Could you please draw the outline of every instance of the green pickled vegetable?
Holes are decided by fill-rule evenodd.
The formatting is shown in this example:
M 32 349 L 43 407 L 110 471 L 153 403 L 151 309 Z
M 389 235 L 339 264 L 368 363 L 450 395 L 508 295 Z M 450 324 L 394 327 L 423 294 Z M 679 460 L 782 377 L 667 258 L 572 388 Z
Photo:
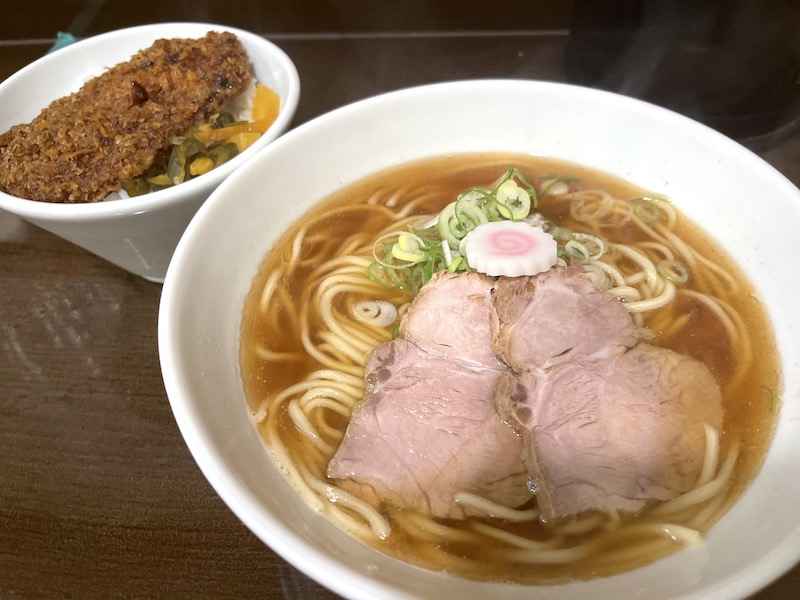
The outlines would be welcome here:
M 127 194 L 131 197 L 139 196 L 150 192 L 150 186 L 144 177 L 138 177 L 127 181 L 123 184 L 123 188 Z
M 137 196 L 180 184 L 199 176 L 229 161 L 239 153 L 237 144 L 228 142 L 212 141 L 207 145 L 195 136 L 196 128 L 192 128 L 184 135 L 173 138 L 166 165 L 149 171 L 143 175 L 125 182 L 122 187 L 129 196 Z M 212 118 L 210 124 L 212 128 L 223 128 L 236 122 L 230 113 L 223 113 Z
M 237 121 L 232 114 L 228 112 L 224 112 L 220 114 L 214 118 L 213 116 L 211 122 L 212 127 L 216 129 L 226 127 L 235 123 Z
M 214 160 L 216 165 L 219 166 L 238 155 L 238 147 L 233 143 L 217 143 L 209 146 L 207 155 Z

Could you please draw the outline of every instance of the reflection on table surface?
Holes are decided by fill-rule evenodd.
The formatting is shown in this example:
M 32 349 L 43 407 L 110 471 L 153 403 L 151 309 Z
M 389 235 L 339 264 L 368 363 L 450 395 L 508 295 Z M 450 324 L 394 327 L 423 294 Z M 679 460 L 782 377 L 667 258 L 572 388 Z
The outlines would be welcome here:
M 6 213 L 0 211 L 0 475 L 4 484 L 0 488 L 0 596 L 13 598 L 204 597 L 332 598 L 336 597 L 288 565 L 243 526 L 209 486 L 187 450 L 172 417 L 162 383 L 157 354 L 156 326 L 160 287 L 137 278 L 68 243 Z M 466 78 L 501 77 L 563 81 L 573 3 L 549 0 L 533 11 L 522 2 L 471 6 L 451 1 L 374 5 L 363 0 L 346 8 L 319 0 L 298 5 L 290 1 L 184 2 L 167 5 L 149 0 L 136 3 L 109 2 L 13 3 L 0 26 L 0 80 L 47 52 L 59 30 L 81 37 L 144 22 L 198 20 L 238 26 L 267 36 L 291 55 L 301 75 L 302 94 L 295 125 L 360 98 L 413 85 Z M 776 132 L 741 139 L 791 180 L 800 186 L 800 134 L 790 119 Z M 795 598 L 800 569 L 796 568 L 754 598 Z

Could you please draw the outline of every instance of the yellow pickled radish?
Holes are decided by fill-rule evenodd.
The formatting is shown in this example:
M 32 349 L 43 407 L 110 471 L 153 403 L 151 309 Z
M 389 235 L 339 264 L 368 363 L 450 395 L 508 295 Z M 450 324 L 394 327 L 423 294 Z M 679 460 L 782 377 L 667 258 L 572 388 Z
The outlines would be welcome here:
M 194 176 L 204 174 L 212 170 L 216 166 L 214 160 L 209 157 L 201 156 L 192 161 L 189 168 L 190 174 Z
M 265 119 L 259 121 L 239 123 L 220 128 L 214 128 L 200 129 L 196 132 L 195 137 L 202 142 L 206 144 L 216 141 L 228 140 L 230 138 L 241 133 L 255 133 L 259 136 L 267 130 L 273 121 Z
M 157 186 L 171 186 L 173 182 L 166 174 L 160 174 L 153 177 L 147 178 L 147 181 L 151 184 Z
M 268 120 L 271 124 L 277 117 L 280 110 L 280 99 L 276 93 L 268 87 L 261 84 L 257 84 L 253 103 L 252 114 L 252 121 L 259 121 Z
M 227 143 L 235 143 L 240 153 L 251 145 L 261 137 L 261 133 L 257 132 L 251 132 L 243 131 L 232 136 L 226 139 Z

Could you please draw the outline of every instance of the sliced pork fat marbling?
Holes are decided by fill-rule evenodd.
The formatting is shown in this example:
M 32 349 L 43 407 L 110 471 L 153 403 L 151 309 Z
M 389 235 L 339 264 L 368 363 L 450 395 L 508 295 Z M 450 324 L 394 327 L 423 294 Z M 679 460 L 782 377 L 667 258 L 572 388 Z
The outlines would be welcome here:
M 402 507 L 411 507 L 438 517 L 461 518 L 466 514 L 453 499 L 458 492 L 469 491 L 508 506 L 518 506 L 532 497 L 526 486 L 528 474 L 522 460 L 522 441 L 513 429 L 498 417 L 493 400 L 494 386 L 502 371 L 472 370 L 455 361 L 426 352 L 404 339 L 398 338 L 374 351 L 367 366 L 368 392 L 366 398 L 354 411 L 344 439 L 329 466 L 328 475 L 335 479 L 347 479 L 371 486 L 378 496 Z
M 667 500 L 693 487 L 702 466 L 705 446 L 704 422 L 716 428 L 722 425 L 721 395 L 716 381 L 704 364 L 690 357 L 640 342 L 633 348 L 606 359 L 563 363 L 550 369 L 506 373 L 496 389 L 499 409 L 517 422 L 525 440 L 525 461 L 538 485 L 537 500 L 545 520 L 554 520 L 592 510 L 615 514 L 620 512 L 637 513 L 650 500 Z
M 492 304 L 493 351 L 514 370 L 521 371 L 536 367 L 545 368 L 558 364 L 588 358 L 616 347 L 632 347 L 637 341 L 636 328 L 623 304 L 614 295 L 599 290 L 583 275 L 581 267 L 557 268 L 533 277 L 501 278 L 495 283 Z

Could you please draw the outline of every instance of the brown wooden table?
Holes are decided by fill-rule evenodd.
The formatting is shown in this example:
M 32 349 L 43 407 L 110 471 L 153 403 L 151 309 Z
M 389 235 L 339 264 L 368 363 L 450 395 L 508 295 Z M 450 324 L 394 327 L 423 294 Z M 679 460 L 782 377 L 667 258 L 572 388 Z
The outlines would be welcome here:
M 0 598 L 335 598 L 275 555 L 239 522 L 207 483 L 186 448 L 171 413 L 160 375 L 156 331 L 160 286 L 143 281 L 54 236 L 0 211 Z M 296 124 L 357 99 L 406 86 L 460 78 L 503 77 L 561 80 L 565 37 L 563 30 L 462 33 L 436 30 L 420 33 L 367 31 L 326 34 L 300 31 L 288 34 L 270 31 L 268 37 L 286 50 L 299 68 L 303 88 Z M 64 16 L 44 33 L 34 31 L 27 40 L 6 25 L 0 52 L 0 80 L 47 51 L 55 31 L 75 17 L 63 6 Z M 800 132 L 794 130 L 758 151 L 795 183 L 800 185 Z M 800 597 L 800 568 L 796 568 L 754 598 L 785 599 Z M 105 25 L 102 9 L 96 29 L 84 26 L 84 33 L 95 33 Z M 222 22 L 207 10 L 197 18 Z M 24 21 L 25 15 L 12 11 L 11 16 Z M 168 14 L 172 20 L 191 16 Z M 229 22 L 247 28 L 247 22 Z

